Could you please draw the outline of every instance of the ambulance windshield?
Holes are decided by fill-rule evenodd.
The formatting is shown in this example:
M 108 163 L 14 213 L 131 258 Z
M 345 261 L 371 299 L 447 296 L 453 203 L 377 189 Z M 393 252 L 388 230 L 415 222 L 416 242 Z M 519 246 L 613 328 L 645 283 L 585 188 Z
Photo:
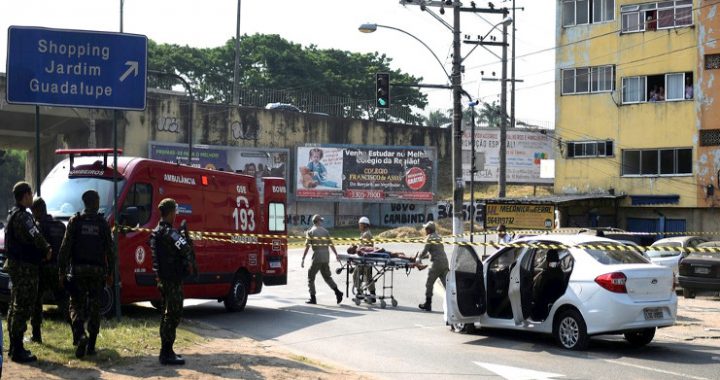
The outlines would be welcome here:
M 88 190 L 93 190 L 97 191 L 100 197 L 100 204 L 99 213 L 103 213 L 106 217 L 112 212 L 113 202 L 113 188 L 111 179 L 93 178 L 69 178 L 65 176 L 53 176 L 51 175 L 42 183 L 41 194 L 47 205 L 47 212 L 54 217 L 69 217 L 78 212 L 83 212 L 84 206 L 81 197 L 84 192 Z M 118 195 L 122 190 L 125 179 L 118 182 Z

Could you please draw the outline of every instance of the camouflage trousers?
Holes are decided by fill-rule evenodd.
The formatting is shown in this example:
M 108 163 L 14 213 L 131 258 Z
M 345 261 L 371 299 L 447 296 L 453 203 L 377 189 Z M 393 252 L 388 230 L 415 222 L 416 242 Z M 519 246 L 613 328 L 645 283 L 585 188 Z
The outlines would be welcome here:
M 31 315 L 37 296 L 39 273 L 38 266 L 11 259 L 8 259 L 6 268 L 12 281 L 11 298 L 8 316 L 8 334 L 11 339 L 22 339 L 23 335 L 27 328 L 27 322 Z
M 69 297 L 59 282 L 58 275 L 58 267 L 54 265 L 41 265 L 39 272 L 39 280 L 37 297 L 31 317 L 31 325 L 34 329 L 38 328 L 42 325 L 43 317 L 43 297 L 46 292 L 50 292 L 58 306 L 59 313 L 63 319 L 68 319 L 68 309 Z
M 372 265 L 358 265 L 355 269 L 353 273 L 353 283 L 356 290 L 356 294 L 359 295 L 363 294 L 363 290 L 362 285 L 365 284 L 367 290 L 374 294 L 375 292 L 375 284 L 373 281 L 373 269 Z
M 429 270 L 426 285 L 426 298 L 432 298 L 433 294 L 433 289 L 435 282 L 439 278 L 444 288 L 446 285 L 446 276 L 449 270 L 449 267 L 447 261 L 443 262 L 433 262 Z
M 316 294 L 315 281 L 316 276 L 319 271 L 325 281 L 333 290 L 337 289 L 337 284 L 332 280 L 331 272 L 329 267 L 329 263 L 316 263 L 314 261 L 308 271 L 308 281 L 309 291 L 310 295 L 314 296 Z
M 172 346 L 176 337 L 176 329 L 182 317 L 183 305 L 183 300 L 182 281 L 160 280 L 158 283 L 158 288 L 161 294 L 162 300 L 160 331 L 161 342 L 163 346 L 167 345 Z
M 102 293 L 105 285 L 106 277 L 102 275 L 88 275 L 84 276 L 74 276 L 69 286 L 70 290 L 70 314 L 73 332 L 79 336 L 85 333 L 85 324 L 87 321 L 87 333 L 91 336 L 95 336 L 98 334 L 100 325 L 100 305 Z

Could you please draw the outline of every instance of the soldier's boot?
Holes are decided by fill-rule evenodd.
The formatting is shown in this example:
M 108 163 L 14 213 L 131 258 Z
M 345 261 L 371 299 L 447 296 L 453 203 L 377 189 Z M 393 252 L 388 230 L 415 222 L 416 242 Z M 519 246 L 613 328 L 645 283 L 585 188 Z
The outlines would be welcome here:
M 339 304 L 342 302 L 343 296 L 344 295 L 337 287 L 333 289 L 336 297 L 336 301 L 338 305 Z
M 369 302 L 372 304 L 376 303 L 376 292 L 373 290 L 371 290 L 370 293 Z
M 75 356 L 78 358 L 82 358 L 86 355 L 88 343 L 88 338 L 83 332 L 80 336 L 78 340 L 78 344 L 75 352 Z
M 423 304 L 419 304 L 419 306 L 418 307 L 423 310 L 430 312 L 432 310 L 431 307 L 431 302 L 432 298 L 428 297 L 426 297 L 426 302 Z
M 11 346 L 13 347 L 13 352 L 12 361 L 19 363 L 28 363 L 37 361 L 37 357 L 30 352 L 30 351 L 25 349 L 22 339 L 16 339 L 11 342 Z
M 165 365 L 185 365 L 185 360 L 181 357 L 177 356 L 174 352 L 170 344 L 163 343 L 161 349 L 160 355 L 159 356 L 159 360 L 160 364 Z
M 32 329 L 32 334 L 31 341 L 42 344 L 42 337 L 41 330 L 40 326 L 33 326 Z
M 310 297 L 306 302 L 306 304 L 315 304 L 317 303 L 315 295 L 310 295 Z
M 86 351 L 86 355 L 91 356 L 96 355 L 96 347 L 95 349 L 96 344 L 97 334 L 90 334 L 87 345 Z

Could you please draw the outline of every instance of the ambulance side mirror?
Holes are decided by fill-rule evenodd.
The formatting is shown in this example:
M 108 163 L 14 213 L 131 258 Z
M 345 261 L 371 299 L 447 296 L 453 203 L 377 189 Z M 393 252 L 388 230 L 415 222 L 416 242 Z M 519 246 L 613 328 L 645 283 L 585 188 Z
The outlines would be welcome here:
M 128 207 L 120 214 L 119 223 L 121 225 L 132 227 L 136 227 L 139 223 L 139 209 L 136 207 Z

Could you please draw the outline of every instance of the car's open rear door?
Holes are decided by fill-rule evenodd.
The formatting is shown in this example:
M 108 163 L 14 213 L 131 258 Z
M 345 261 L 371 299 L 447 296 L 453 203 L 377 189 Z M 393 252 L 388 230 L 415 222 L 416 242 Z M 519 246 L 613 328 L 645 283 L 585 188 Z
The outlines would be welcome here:
M 534 263 L 535 249 L 526 249 L 521 252 L 513 266 L 510 273 L 510 281 L 508 295 L 510 299 L 511 306 L 513 313 L 515 324 L 519 325 L 530 316 L 531 309 L 533 278 L 533 267 Z
M 486 295 L 484 278 L 483 265 L 472 246 L 456 246 L 450 261 L 450 269 L 447 277 L 446 290 L 446 303 L 445 314 L 446 322 L 451 324 L 460 323 L 470 323 L 477 322 L 482 314 L 486 312 Z

